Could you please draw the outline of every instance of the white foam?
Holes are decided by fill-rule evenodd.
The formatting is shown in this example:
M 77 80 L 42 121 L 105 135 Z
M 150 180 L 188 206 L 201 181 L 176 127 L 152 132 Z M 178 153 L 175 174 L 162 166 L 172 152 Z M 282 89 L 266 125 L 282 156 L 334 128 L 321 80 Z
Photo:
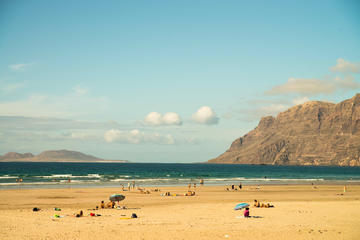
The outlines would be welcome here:
M 74 176 L 71 174 L 53 174 L 49 176 L 36 176 L 34 177 L 43 178 L 102 178 L 102 176 L 98 174 L 90 174 L 84 175 Z
M 18 178 L 18 176 L 14 176 L 4 175 L 2 176 L 0 176 L 0 179 L 11 179 Z

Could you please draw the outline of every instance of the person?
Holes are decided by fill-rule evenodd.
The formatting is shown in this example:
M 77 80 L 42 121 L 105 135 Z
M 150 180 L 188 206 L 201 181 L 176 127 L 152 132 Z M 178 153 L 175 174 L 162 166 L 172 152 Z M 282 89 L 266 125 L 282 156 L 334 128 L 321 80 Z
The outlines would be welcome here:
M 188 189 L 192 188 L 191 187 L 191 183 L 188 184 Z
M 233 183 L 231 186 L 232 191 L 233 190 L 235 189 L 235 185 Z
M 204 184 L 204 180 L 202 179 L 200 179 L 200 185 L 203 185 Z
M 260 202 L 255 199 L 254 202 L 254 207 L 260 207 Z
M 242 188 L 242 183 L 240 183 L 239 186 L 239 190 L 243 189 Z
M 343 190 L 345 194 L 346 191 L 347 190 L 345 184 Z
M 82 217 L 83 215 L 83 211 L 81 209 L 80 213 L 76 214 L 75 217 Z
M 103 210 L 105 207 L 104 201 L 101 201 L 101 204 L 100 206 Z
M 135 181 L 132 181 L 132 185 L 135 190 Z
M 129 181 L 128 183 L 128 191 L 130 191 L 130 190 L 131 185 Z
M 245 218 L 249 218 L 250 217 L 249 212 L 249 208 L 247 207 L 244 211 L 244 216 Z
M 195 182 L 193 186 L 194 186 L 195 189 L 196 187 L 196 183 Z

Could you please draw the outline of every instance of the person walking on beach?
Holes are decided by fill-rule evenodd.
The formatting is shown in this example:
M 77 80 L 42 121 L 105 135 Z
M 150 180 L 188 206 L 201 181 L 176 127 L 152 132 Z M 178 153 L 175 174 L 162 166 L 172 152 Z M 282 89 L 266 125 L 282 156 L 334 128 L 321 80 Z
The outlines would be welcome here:
M 131 185 L 129 181 L 128 184 L 128 191 L 130 191 Z

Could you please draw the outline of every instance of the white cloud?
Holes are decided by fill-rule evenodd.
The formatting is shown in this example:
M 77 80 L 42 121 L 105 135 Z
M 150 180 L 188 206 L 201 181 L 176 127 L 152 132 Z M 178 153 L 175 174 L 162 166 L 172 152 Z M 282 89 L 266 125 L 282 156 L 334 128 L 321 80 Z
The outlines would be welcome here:
M 12 101 L 0 102 L 0 115 L 9 116 L 41 117 L 70 118 L 76 117 L 76 118 L 85 116 L 94 113 L 98 114 L 103 113 L 107 110 L 109 110 L 109 100 L 105 97 L 93 97 L 88 94 L 84 95 L 77 95 L 72 92 L 62 96 L 32 95 L 24 99 Z
M 178 114 L 173 112 L 165 113 L 165 115 L 160 114 L 162 113 L 154 112 L 150 112 L 145 118 L 144 120 L 145 124 L 154 126 L 167 125 L 181 125 L 182 123 L 182 121 L 179 115 Z
M 110 143 L 113 142 L 127 143 L 132 144 L 151 143 L 156 144 L 171 145 L 175 144 L 175 140 L 171 134 L 165 134 L 165 135 L 157 133 L 147 133 L 140 131 L 136 129 L 129 131 L 124 131 L 116 129 L 112 129 L 105 132 L 104 137 L 105 141 Z
M 280 112 L 284 111 L 289 108 L 288 107 L 287 105 L 279 104 L 270 104 L 272 105 L 264 106 L 259 109 L 262 114 L 262 116 L 266 115 L 272 115 L 272 116 L 276 115 Z
M 211 125 L 218 124 L 219 120 L 219 119 L 213 109 L 207 106 L 203 106 L 197 110 L 197 112 L 192 115 L 192 120 L 198 123 L 203 124 Z
M 296 105 L 302 104 L 311 100 L 307 97 L 305 95 L 304 97 L 300 97 L 293 99 L 293 104 Z
M 12 84 L 7 84 L 3 86 L 0 87 L 0 91 L 10 93 L 8 92 L 12 92 L 20 88 L 24 87 L 24 83 L 14 83 Z
M 329 69 L 333 72 L 339 72 L 348 73 L 352 72 L 355 73 L 359 73 L 360 71 L 360 63 L 353 63 L 346 61 L 342 58 L 338 58 L 337 60 L 337 64 Z
M 86 88 L 82 87 L 78 85 L 73 88 L 73 93 L 77 96 L 82 96 L 88 93 L 89 90 Z
M 340 89 L 346 90 L 349 89 L 356 89 L 360 88 L 360 83 L 356 82 L 353 76 L 349 75 L 348 75 L 344 77 L 338 77 L 338 76 L 334 78 L 334 84 L 336 84 L 339 90 Z
M 13 64 L 8 66 L 9 68 L 10 69 L 14 71 L 23 71 L 27 69 L 29 67 L 35 63 L 21 63 L 19 64 Z
M 335 92 L 335 86 L 333 82 L 317 79 L 303 79 L 289 78 L 287 82 L 284 84 L 273 87 L 272 89 L 268 91 L 268 93 L 273 95 L 295 93 L 305 95 L 313 95 L 325 93 L 325 94 L 329 94 Z

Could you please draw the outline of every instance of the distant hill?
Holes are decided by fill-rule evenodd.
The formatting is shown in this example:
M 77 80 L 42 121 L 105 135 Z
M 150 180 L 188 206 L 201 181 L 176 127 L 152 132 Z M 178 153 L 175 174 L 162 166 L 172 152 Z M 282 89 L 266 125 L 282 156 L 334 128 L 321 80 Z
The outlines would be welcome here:
M 34 156 L 34 155 L 30 153 L 26 153 L 22 154 L 20 153 L 10 152 L 0 157 L 0 161 L 5 162 L 128 162 L 124 160 L 106 160 L 90 155 L 75 151 L 63 150 L 48 150 L 50 151 L 45 151 L 39 154 Z
M 282 165 L 324 165 L 347 166 L 360 166 L 360 94 L 356 94 L 353 98 L 344 101 L 337 104 L 317 101 L 312 101 L 292 107 L 284 112 L 279 113 L 276 117 L 269 116 L 262 118 L 256 128 L 233 142 L 228 150 L 216 158 L 209 160 L 209 163 L 261 164 Z
M 24 153 L 24 154 L 13 152 L 8 152 L 8 153 L 2 156 L 0 156 L 0 160 L 7 159 L 16 159 L 31 158 L 35 156 L 31 153 Z

